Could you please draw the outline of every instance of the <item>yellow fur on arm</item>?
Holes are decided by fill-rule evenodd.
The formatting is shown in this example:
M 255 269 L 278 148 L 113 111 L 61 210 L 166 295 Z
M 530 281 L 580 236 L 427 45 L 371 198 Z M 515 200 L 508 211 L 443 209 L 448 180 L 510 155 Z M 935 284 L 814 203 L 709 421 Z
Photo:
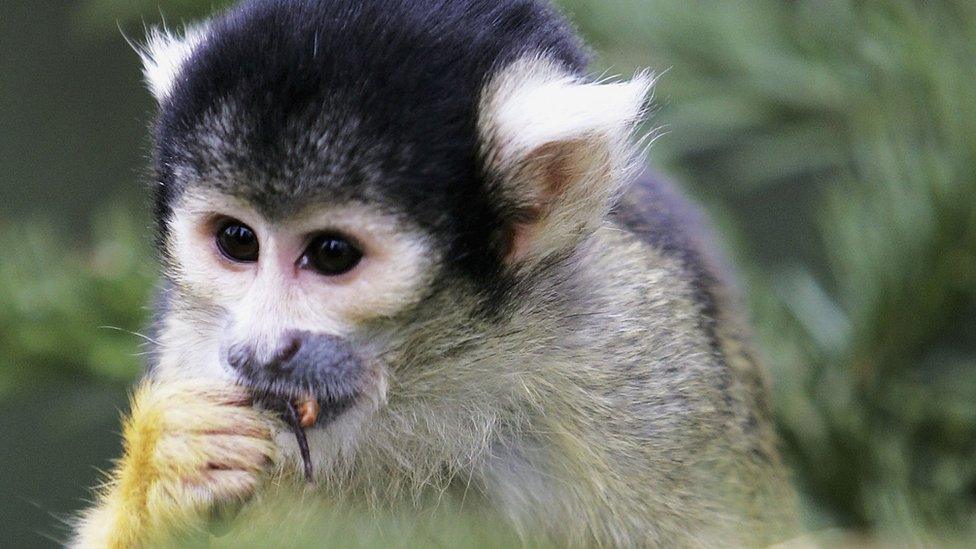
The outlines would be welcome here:
M 260 476 L 274 456 L 269 418 L 249 406 L 249 396 L 239 387 L 210 380 L 181 380 L 172 382 L 148 381 L 142 384 L 133 397 L 132 411 L 123 428 L 124 452 L 107 484 L 99 492 L 95 507 L 82 514 L 71 547 L 90 548 L 118 548 L 144 545 L 199 524 L 213 504 L 246 498 L 258 484 Z

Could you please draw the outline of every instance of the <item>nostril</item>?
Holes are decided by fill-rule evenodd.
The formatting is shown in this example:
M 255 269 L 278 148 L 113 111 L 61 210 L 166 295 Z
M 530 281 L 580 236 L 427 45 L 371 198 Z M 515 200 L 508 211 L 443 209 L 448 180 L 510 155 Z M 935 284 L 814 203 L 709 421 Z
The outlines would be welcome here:
M 269 367 L 276 370 L 289 369 L 287 363 L 297 354 L 301 347 L 301 339 L 297 337 L 291 337 L 287 344 L 281 348 L 269 363 Z
M 292 359 L 299 351 L 301 346 L 301 342 L 300 338 L 296 337 L 292 337 L 288 345 L 282 351 L 280 355 L 279 360 L 283 362 Z
M 226 350 L 226 362 L 233 368 L 239 371 L 244 371 L 248 370 L 252 362 L 253 352 L 249 347 L 241 345 L 235 345 Z

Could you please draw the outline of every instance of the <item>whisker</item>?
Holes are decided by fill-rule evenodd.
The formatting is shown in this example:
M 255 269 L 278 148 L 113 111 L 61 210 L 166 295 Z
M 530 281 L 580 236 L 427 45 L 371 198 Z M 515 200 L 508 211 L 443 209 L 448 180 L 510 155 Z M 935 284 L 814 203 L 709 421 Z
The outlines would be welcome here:
M 141 333 L 125 329 L 120 327 L 107 325 L 103 325 L 98 327 L 98 329 L 104 329 L 113 330 L 125 333 L 139 337 L 148 342 L 152 343 L 156 345 L 163 346 L 161 342 Z

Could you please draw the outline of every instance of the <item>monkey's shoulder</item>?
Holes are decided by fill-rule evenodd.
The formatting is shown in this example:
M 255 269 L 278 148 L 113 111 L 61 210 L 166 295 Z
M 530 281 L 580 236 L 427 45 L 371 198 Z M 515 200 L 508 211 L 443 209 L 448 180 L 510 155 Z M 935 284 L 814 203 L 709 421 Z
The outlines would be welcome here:
M 662 347 L 673 351 L 689 344 L 713 360 L 696 372 L 700 379 L 707 379 L 720 396 L 719 408 L 727 411 L 735 428 L 742 438 L 750 441 L 750 457 L 773 469 L 779 466 L 763 373 L 730 271 L 715 246 L 709 224 L 697 207 L 668 182 L 652 175 L 642 175 L 627 188 L 611 214 L 611 222 L 632 241 L 639 241 L 648 256 L 642 265 L 656 271 L 653 282 L 642 285 L 640 290 L 653 294 L 690 296 L 695 308 L 694 314 L 698 320 L 690 331 L 683 321 L 668 325 L 668 343 Z M 662 300 L 671 307 L 662 309 L 644 308 L 645 314 L 657 316 L 657 326 L 662 326 L 661 314 L 676 313 L 675 318 L 687 318 L 686 299 Z
M 730 271 L 715 246 L 709 224 L 697 207 L 668 182 L 654 175 L 646 174 L 631 182 L 611 212 L 610 221 L 631 243 L 638 242 L 643 255 L 640 260 L 628 262 L 652 273 L 652 278 L 632 271 L 628 277 L 648 299 L 640 310 L 645 318 L 653 317 L 657 323 L 666 323 L 672 335 L 684 335 L 683 342 L 694 342 L 715 359 L 718 387 L 731 407 L 738 407 L 732 402 L 747 403 L 744 408 L 758 407 L 760 415 L 767 416 L 761 371 L 753 349 L 752 339 Z M 679 321 L 690 314 L 697 318 L 693 328 Z M 754 422 L 750 413 L 742 413 L 745 423 Z M 672 341 L 669 348 L 676 348 L 677 341 Z
M 709 224 L 698 208 L 671 183 L 653 173 L 645 172 L 628 185 L 610 213 L 610 221 L 615 227 L 628 233 L 657 255 L 679 266 L 685 281 L 691 285 L 695 298 L 703 308 L 703 314 L 714 316 L 719 306 L 716 300 L 724 301 L 731 282 L 729 270 L 715 247 Z

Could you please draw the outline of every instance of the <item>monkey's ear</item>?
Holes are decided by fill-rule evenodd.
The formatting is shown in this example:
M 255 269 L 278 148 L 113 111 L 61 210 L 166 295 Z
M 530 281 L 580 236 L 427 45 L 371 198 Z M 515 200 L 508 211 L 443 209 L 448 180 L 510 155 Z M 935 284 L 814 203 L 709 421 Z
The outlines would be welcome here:
M 631 136 L 644 111 L 647 96 L 653 82 L 651 75 L 640 75 L 628 82 L 594 83 L 580 81 L 545 60 L 521 60 L 497 75 L 483 93 L 480 108 L 480 126 L 483 159 L 490 179 L 491 193 L 499 203 L 506 225 L 502 238 L 507 262 L 513 265 L 536 261 L 556 252 L 570 248 L 599 226 L 618 192 L 638 164 Z
M 186 27 L 182 35 L 175 34 L 165 29 L 154 28 L 149 31 L 145 45 L 137 46 L 136 50 L 143 63 L 143 73 L 150 91 L 159 104 L 169 96 L 185 64 L 190 58 L 197 47 L 206 39 L 209 23 L 205 23 Z

